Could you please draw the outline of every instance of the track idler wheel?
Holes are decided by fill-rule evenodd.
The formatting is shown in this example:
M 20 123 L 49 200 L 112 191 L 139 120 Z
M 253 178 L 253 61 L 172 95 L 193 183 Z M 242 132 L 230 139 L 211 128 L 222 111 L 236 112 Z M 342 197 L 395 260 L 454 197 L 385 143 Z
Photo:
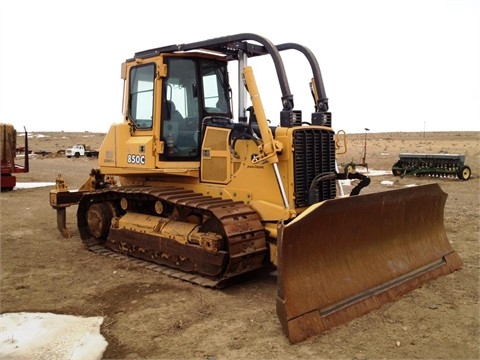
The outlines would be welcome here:
M 90 234 L 96 239 L 106 239 L 109 232 L 110 227 L 113 216 L 114 217 L 115 213 L 114 209 L 112 205 L 108 203 L 95 203 L 90 206 L 88 210 L 86 215 L 87 227 Z

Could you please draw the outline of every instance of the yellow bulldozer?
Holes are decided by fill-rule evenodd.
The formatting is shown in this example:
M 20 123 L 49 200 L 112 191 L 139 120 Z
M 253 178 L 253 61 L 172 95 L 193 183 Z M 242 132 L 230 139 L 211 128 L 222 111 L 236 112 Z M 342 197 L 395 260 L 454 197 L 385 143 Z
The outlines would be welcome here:
M 56 189 L 50 192 L 50 205 L 56 210 L 58 228 L 66 237 L 66 207 L 77 204 L 77 226 L 83 243 L 92 251 L 127 255 L 147 264 L 169 270 L 164 273 L 207 287 L 222 288 L 250 277 L 262 268 L 276 266 L 278 286 L 276 306 L 281 326 L 291 343 L 297 343 L 375 309 L 432 279 L 459 269 L 463 263 L 447 239 L 443 221 L 446 194 L 435 184 L 347 197 L 337 196 L 336 150 L 338 146 L 319 65 L 313 53 L 305 46 L 295 43 L 275 44 L 258 34 L 244 33 L 196 42 L 166 46 L 139 52 L 122 64 L 121 76 L 124 81 L 123 121 L 111 126 L 99 150 L 98 164 L 80 190 L 70 191 L 59 174 Z M 295 110 L 282 54 L 288 51 L 300 52 L 313 75 L 304 82 L 313 96 L 310 118 L 302 119 L 302 110 Z M 266 116 L 251 65 L 259 57 L 269 59 L 279 82 L 263 84 L 265 89 L 280 89 L 278 125 L 271 125 Z M 235 97 L 230 77 L 233 72 L 238 89 Z

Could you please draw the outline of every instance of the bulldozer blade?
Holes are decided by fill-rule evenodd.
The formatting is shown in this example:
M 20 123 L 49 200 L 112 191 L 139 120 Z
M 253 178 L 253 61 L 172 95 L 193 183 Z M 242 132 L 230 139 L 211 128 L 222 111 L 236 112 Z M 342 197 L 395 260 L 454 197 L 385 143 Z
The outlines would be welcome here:
M 420 186 L 325 201 L 312 206 L 287 225 L 279 224 L 278 251 L 278 278 L 277 313 L 285 334 L 291 343 L 298 343 L 333 327 L 347 322 L 398 298 L 428 281 L 459 269 L 463 262 L 448 242 L 444 226 L 444 208 L 447 196 L 436 183 Z

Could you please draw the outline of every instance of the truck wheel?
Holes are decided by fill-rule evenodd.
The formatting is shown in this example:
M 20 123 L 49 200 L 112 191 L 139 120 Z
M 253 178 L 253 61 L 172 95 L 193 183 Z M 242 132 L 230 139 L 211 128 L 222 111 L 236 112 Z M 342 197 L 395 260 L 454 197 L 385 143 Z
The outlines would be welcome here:
M 80 157 L 80 153 L 76 152 L 75 155 L 76 158 L 79 158 Z
M 465 181 L 469 179 L 471 175 L 471 169 L 467 166 L 463 166 L 457 173 L 458 178 Z

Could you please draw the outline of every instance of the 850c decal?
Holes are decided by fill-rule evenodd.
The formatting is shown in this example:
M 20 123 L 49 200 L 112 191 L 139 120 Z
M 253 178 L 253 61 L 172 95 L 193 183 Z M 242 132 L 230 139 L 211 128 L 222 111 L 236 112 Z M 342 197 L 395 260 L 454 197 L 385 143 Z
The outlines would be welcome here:
M 136 164 L 145 165 L 145 155 L 132 154 L 128 154 L 127 159 L 127 163 L 132 164 Z

